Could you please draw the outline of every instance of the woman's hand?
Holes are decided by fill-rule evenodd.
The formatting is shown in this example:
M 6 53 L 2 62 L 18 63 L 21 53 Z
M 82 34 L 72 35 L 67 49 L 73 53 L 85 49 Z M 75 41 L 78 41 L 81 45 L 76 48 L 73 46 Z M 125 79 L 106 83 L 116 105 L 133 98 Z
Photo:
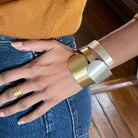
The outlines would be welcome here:
M 22 78 L 26 78 L 26 81 L 23 83 L 18 85 L 18 87 L 23 94 L 26 94 L 30 92 L 34 91 L 34 93 L 22 99 L 18 102 L 14 104 L 1 109 L 0 111 L 0 115 L 1 117 L 5 117 L 16 113 L 24 110 L 41 101 L 43 101 L 41 105 L 38 106 L 35 110 L 19 119 L 19 120 L 18 124 L 22 124 L 30 122 L 36 119 L 41 116 L 45 113 L 51 108 L 65 99 L 75 94 L 81 90 L 82 89 L 80 85 L 75 81 L 67 67 L 68 63 L 68 59 L 76 52 L 73 49 L 66 46 L 60 43 L 55 40 L 29 40 L 31 41 L 18 42 L 14 42 L 13 45 L 16 49 L 26 51 L 35 51 L 44 52 L 43 54 L 35 59 L 29 63 L 15 69 L 3 72 L 0 76 L 0 86 L 1 86 L 9 82 L 11 82 Z M 7 90 L 1 95 L 0 96 L 0 105 L 2 105 L 7 102 L 16 99 L 12 91 L 12 88 L 11 88 Z

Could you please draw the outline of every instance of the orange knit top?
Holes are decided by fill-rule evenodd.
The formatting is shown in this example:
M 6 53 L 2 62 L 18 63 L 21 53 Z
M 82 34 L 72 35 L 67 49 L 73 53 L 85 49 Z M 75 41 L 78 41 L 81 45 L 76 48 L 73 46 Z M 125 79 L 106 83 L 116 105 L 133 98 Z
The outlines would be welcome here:
M 0 0 L 0 35 L 15 37 L 19 38 L 32 39 L 45 39 L 59 37 L 75 33 L 78 29 L 80 27 L 82 16 L 83 11 L 87 0 Z M 2 3 L 2 1 L 9 1 L 11 2 Z

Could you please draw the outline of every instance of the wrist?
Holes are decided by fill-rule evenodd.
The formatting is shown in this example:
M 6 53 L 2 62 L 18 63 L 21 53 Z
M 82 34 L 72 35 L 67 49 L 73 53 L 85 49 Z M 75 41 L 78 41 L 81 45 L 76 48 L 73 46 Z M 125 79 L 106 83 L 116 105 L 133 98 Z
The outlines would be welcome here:
M 106 38 L 99 41 L 99 42 L 95 40 L 86 46 L 83 47 L 79 49 L 80 53 L 80 54 L 77 55 L 82 55 L 84 56 L 79 56 L 80 58 L 80 60 L 77 56 L 73 57 L 70 58 L 68 66 L 76 81 L 83 87 L 85 87 L 95 82 L 95 83 L 99 83 L 103 81 L 107 78 L 112 75 L 111 71 L 108 69 L 114 66 L 113 63 L 113 61 L 108 52 L 103 48 L 101 44 L 104 44 L 105 49 L 107 44 L 108 49 L 107 49 L 113 57 L 117 57 L 118 60 L 118 57 L 120 61 L 120 57 L 117 55 L 121 53 L 115 53 L 114 49 L 116 49 L 116 44 L 115 46 L 116 39 L 113 39 L 113 41 L 110 41 L 108 36 L 108 41 L 104 41 Z M 138 14 L 137 13 L 134 17 L 137 21 L 138 19 Z M 81 59 L 82 57 L 86 64 L 84 65 Z M 114 32 L 116 35 L 118 39 L 118 37 L 117 33 Z M 82 81 L 79 81 L 80 76 Z M 83 85 L 79 82 L 81 82 L 86 85 Z M 115 61 L 115 65 L 117 62 L 118 61 Z M 117 58 L 113 58 L 115 59 Z
M 108 68 L 106 64 L 109 64 L 110 66 L 110 62 L 107 61 L 111 61 L 107 59 L 109 58 L 109 59 L 111 58 L 108 54 L 102 47 L 98 42 L 98 41 L 94 40 L 96 41 L 94 41 L 88 45 L 83 47 L 78 50 L 79 52 L 80 53 L 73 56 L 69 59 L 68 67 L 74 78 L 80 85 L 80 86 L 84 88 L 85 87 L 93 83 L 99 83 L 103 81 L 108 78 L 108 77 L 112 75 L 111 71 Z M 97 44 L 96 46 L 97 43 L 99 46 L 98 48 Z M 95 45 L 96 47 L 96 49 L 95 50 Z

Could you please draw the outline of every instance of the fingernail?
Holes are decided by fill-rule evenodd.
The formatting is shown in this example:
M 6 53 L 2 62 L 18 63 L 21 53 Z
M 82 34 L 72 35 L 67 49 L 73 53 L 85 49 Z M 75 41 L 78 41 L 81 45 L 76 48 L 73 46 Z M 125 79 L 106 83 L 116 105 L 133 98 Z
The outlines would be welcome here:
M 21 42 L 13 42 L 10 44 L 14 47 L 20 47 L 24 44 Z
M 5 117 L 5 116 L 4 112 L 0 111 L 0 117 Z
M 18 125 L 21 125 L 26 123 L 22 120 L 19 120 L 18 123 Z

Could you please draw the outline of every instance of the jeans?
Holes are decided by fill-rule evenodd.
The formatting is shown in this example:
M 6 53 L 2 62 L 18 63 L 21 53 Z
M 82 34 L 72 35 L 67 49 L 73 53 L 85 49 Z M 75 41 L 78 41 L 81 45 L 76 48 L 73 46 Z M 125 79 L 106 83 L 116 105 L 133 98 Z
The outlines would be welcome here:
M 18 125 L 17 122 L 20 117 L 26 114 L 37 107 L 40 104 L 39 102 L 38 105 L 35 105 L 24 111 L 19 112 L 10 116 L 4 118 L 0 117 L 0 138 L 88 138 L 89 136 L 89 130 L 91 122 L 91 112 L 92 114 L 91 108 L 92 110 L 91 103 L 91 91 L 89 86 L 88 86 L 78 93 L 66 99 L 55 106 L 48 111 L 42 116 L 35 120 L 29 123 L 22 125 Z M 19 67 L 29 62 L 35 58 L 36 58 L 42 54 L 41 52 L 25 51 L 20 51 L 16 49 L 14 49 L 11 45 L 11 41 L 19 41 L 24 39 L 15 38 L 11 37 L 0 36 L 0 73 L 4 72 L 4 71 Z M 64 44 L 73 48 L 75 48 L 75 43 L 74 38 L 71 34 L 70 36 L 60 37 L 56 38 L 56 40 Z M 8 83 L 2 86 L 0 86 L 0 94 L 1 94 L 7 89 L 17 85 L 24 82 L 25 80 L 26 79 L 21 79 L 13 82 Z M 20 98 L 15 100 L 14 100 L 4 104 L 2 107 L 4 107 L 16 102 L 20 100 Z

